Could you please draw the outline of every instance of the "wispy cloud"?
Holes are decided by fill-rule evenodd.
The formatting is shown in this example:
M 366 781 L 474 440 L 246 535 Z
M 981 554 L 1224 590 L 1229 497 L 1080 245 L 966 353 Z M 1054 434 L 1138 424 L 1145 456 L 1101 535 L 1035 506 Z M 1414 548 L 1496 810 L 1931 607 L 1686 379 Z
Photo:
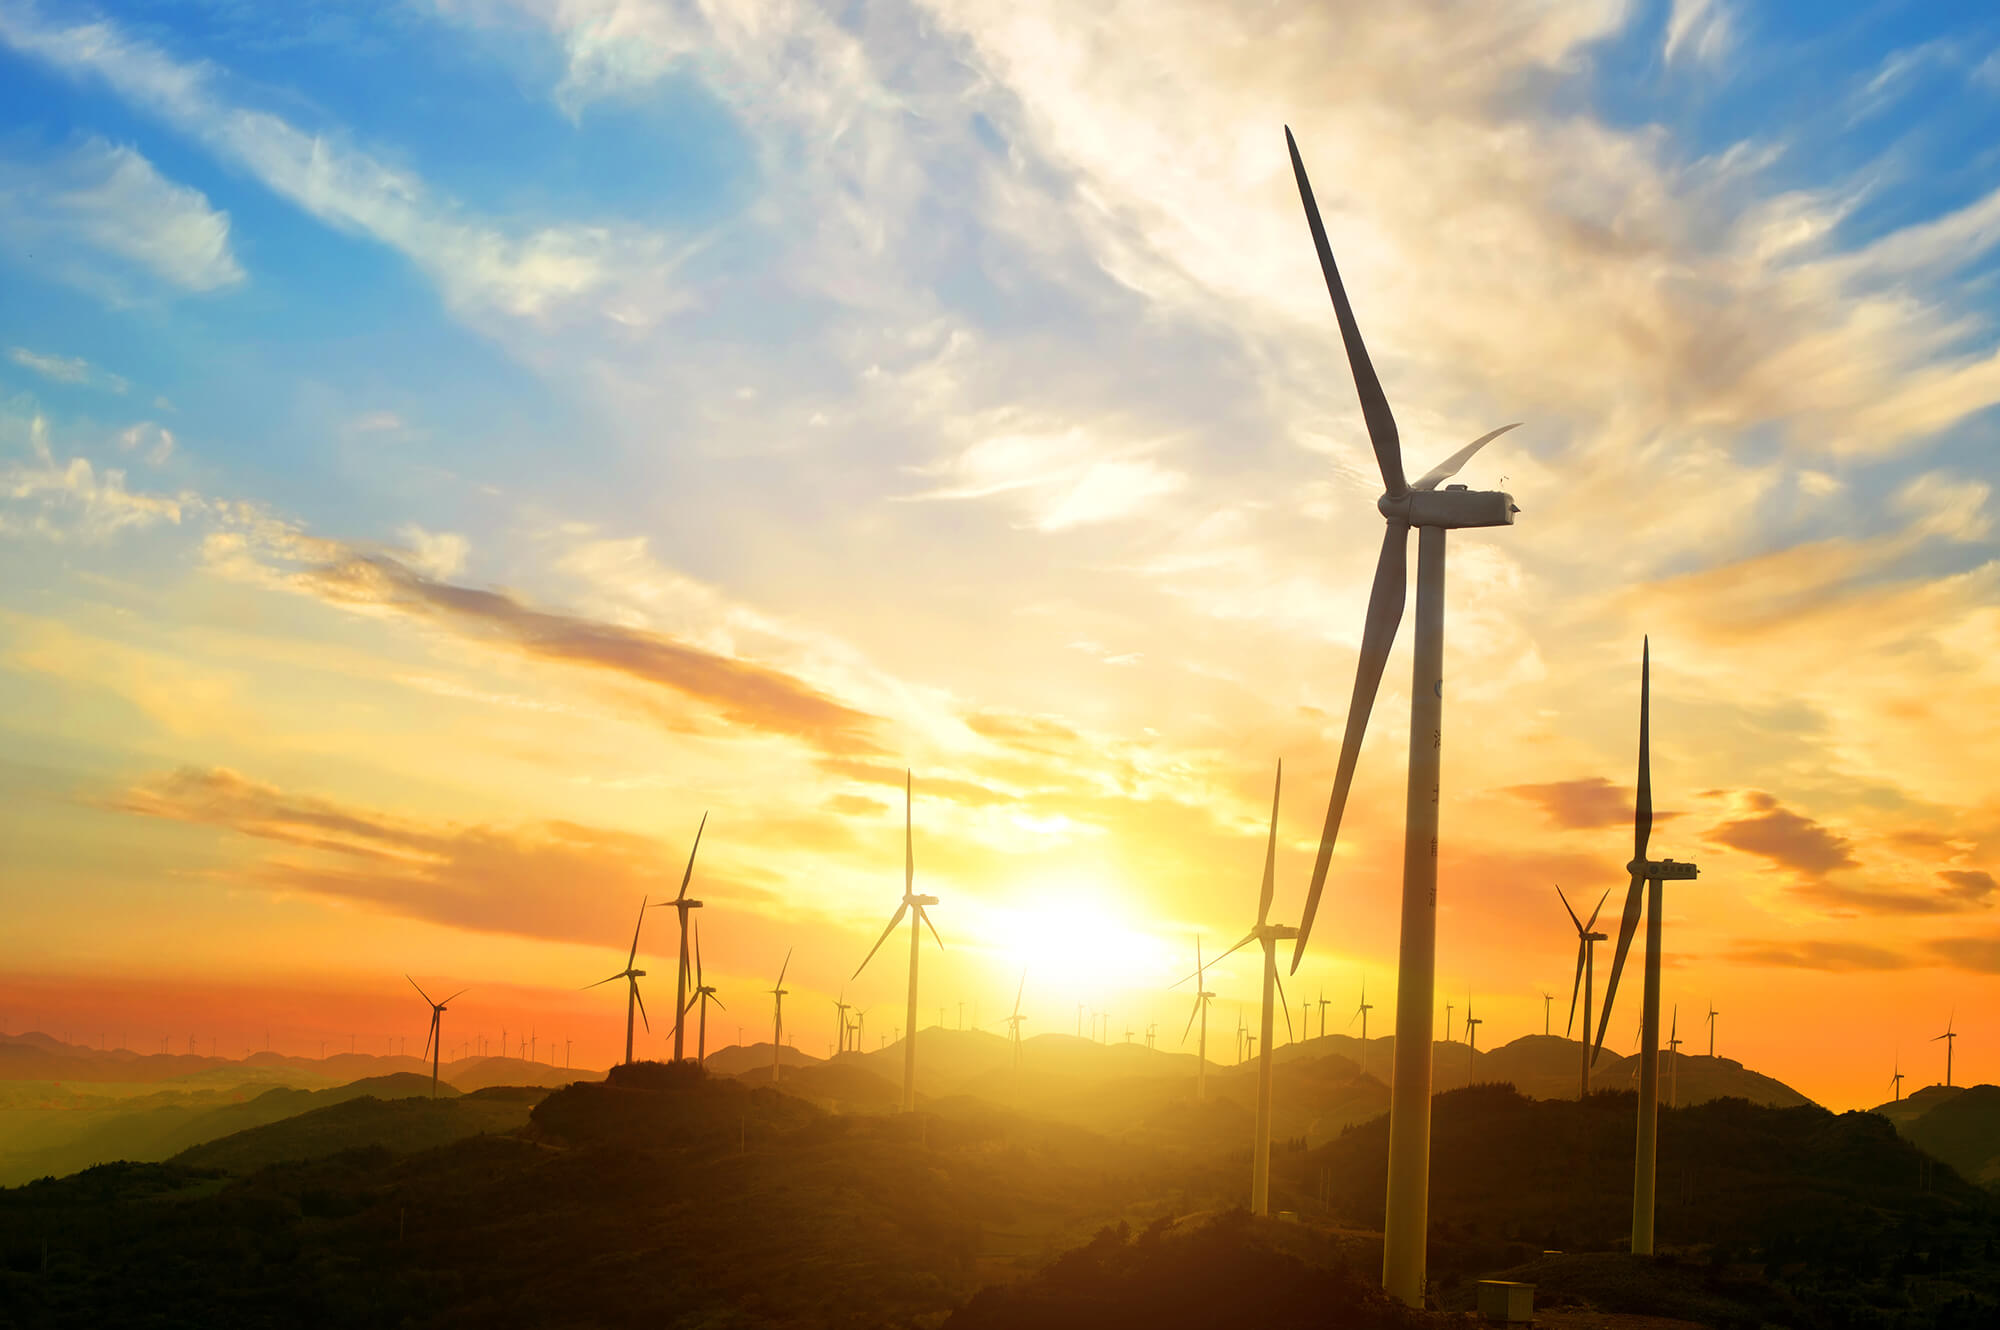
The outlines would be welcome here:
M 1735 37 L 1732 15 L 1722 0 L 1673 0 L 1666 27 L 1662 56 L 1669 65 L 1687 62 L 1706 65 L 1716 65 L 1728 52 Z
M 84 358 L 37 353 L 27 348 L 17 346 L 9 349 L 8 360 L 52 381 L 70 385 L 99 387 L 120 395 L 126 394 L 130 385 L 126 379 L 94 365 Z
M 1787 943 L 1745 943 L 1731 948 L 1727 954 L 1732 961 L 1743 964 L 1839 972 L 1883 971 L 1908 969 L 1917 962 L 1905 954 L 1875 944 L 1825 939 L 1806 939 Z
M 166 178 L 136 150 L 92 137 L 62 152 L 34 157 L 11 156 L 0 162 L 0 232 L 15 260 L 112 300 L 125 301 L 156 291 L 209 292 L 242 283 L 245 275 L 231 248 L 229 214 L 215 209 L 201 191 Z M 0 40 L 10 35 L 11 16 L 0 12 Z

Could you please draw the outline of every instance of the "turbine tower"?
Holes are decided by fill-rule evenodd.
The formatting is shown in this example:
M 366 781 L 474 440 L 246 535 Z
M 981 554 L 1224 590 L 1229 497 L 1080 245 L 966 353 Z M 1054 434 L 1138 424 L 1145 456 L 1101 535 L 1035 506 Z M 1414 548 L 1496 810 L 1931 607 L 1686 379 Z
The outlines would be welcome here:
M 690 1003 L 686 985 L 690 970 L 689 933 L 689 911 L 703 907 L 703 901 L 687 897 L 693 865 L 706 820 L 704 811 L 690 854 L 679 893 L 671 902 L 657 902 L 655 906 L 671 906 L 676 910 L 679 924 L 679 951 L 676 985 L 676 1017 L 673 1036 L 673 1059 L 678 1062 L 684 1058 L 684 1042 L 683 1017 Z
M 1364 1063 L 1364 1071 L 1367 1051 L 1367 1034 L 1368 1012 L 1372 1010 L 1374 1005 L 1366 1002 L 1365 975 L 1361 987 L 1361 998 L 1360 1003 L 1355 1014 L 1360 1018 L 1362 1029 L 1361 1038 Z M 1351 1017 L 1349 1023 L 1351 1028 L 1355 1017 Z
M 1025 967 L 1017 988 L 1017 996 L 1012 1013 L 1005 1019 L 1009 1029 L 1009 1035 L 1013 1048 L 1014 1064 L 1017 1069 L 1021 1061 L 1020 1025 L 1026 1018 L 1020 1013 L 1020 1006 L 1025 984 Z
M 848 1022 L 845 1016 L 851 1005 L 844 1002 L 844 988 L 835 1001 L 837 1030 L 837 1045 L 839 1053 L 847 1051 Z
M 772 992 L 774 997 L 773 1076 L 774 1088 L 781 1078 L 782 1029 L 782 998 L 788 993 L 782 986 L 784 976 L 787 970 L 792 949 L 789 948 Z
M 1605 934 L 1594 931 L 1595 923 L 1608 896 L 1608 888 L 1587 922 L 1579 920 L 1557 883 L 1559 897 L 1577 932 L 1579 942 L 1569 1021 L 1566 1027 L 1566 1038 L 1575 1026 L 1579 993 L 1583 1004 L 1583 1026 L 1585 1037 L 1581 1058 L 1580 1100 L 1589 1095 L 1592 1057 L 1589 1044 L 1592 996 L 1594 989 L 1594 945 L 1606 939 Z
M 1396 1019 L 1382 1281 L 1390 1295 L 1411 1306 L 1423 1305 L 1430 1159 L 1431 1021 L 1434 1008 L 1436 909 L 1441 762 L 1442 668 L 1446 534 L 1449 530 L 1512 525 L 1517 509 L 1508 493 L 1439 486 L 1509 424 L 1460 449 L 1414 483 L 1406 481 L 1397 426 L 1358 329 L 1295 142 L 1288 127 L 1285 136 L 1302 202 L 1335 313 L 1384 487 L 1376 506 L 1388 523 L 1366 612 L 1355 682 L 1327 817 L 1294 951 L 1293 972 L 1302 957 L 1330 863 L 1366 725 L 1408 595 L 1407 538 L 1411 527 L 1419 529 L 1415 639 Z
M 1933 1037 L 1932 1042 L 1942 1040 L 1947 1043 L 1947 1071 L 1944 1084 L 1946 1088 L 1951 1088 L 1952 1082 L 1952 1057 L 1956 1036 L 1952 1028 L 1955 1021 L 1955 1012 L 1948 1021 L 1947 1031 L 1941 1035 Z
M 1184 1029 L 1182 1045 L 1199 1016 L 1200 1025 L 1197 1072 L 1197 1103 L 1205 1102 L 1206 1037 L 1208 1004 L 1217 996 L 1205 988 L 1205 967 L 1201 954 L 1200 940 L 1197 936 L 1197 970 L 1192 977 L 1196 979 L 1196 994 L 1188 1025 Z M 1239 1019 L 1239 1061 L 1241 1060 L 1240 1049 L 1241 1027 Z M 1183 979 L 1172 987 L 1177 987 L 1187 981 Z
M 433 1077 L 432 1098 L 436 1099 L 439 1077 L 439 1061 L 441 1057 L 441 1017 L 448 1004 L 467 990 L 461 990 L 441 1002 L 431 1000 L 421 987 L 406 972 L 406 978 L 432 1008 L 425 1050 L 433 1056 Z
M 1466 1025 L 1468 1044 L 1468 1087 L 1473 1083 L 1474 1065 L 1476 1058 L 1476 1027 L 1484 1023 L 1483 1019 L 1474 1017 L 1471 995 L 1468 993 Z
M 1292 1036 L 1288 1005 L 1277 973 L 1276 942 L 1299 935 L 1295 928 L 1266 922 L 1275 892 L 1275 844 L 1283 762 L 1278 763 L 1257 923 L 1241 940 L 1218 957 L 1218 963 L 1238 949 L 1254 941 L 1261 944 L 1264 959 L 1261 1016 L 1261 1044 L 1263 1051 L 1258 1072 L 1258 1098 L 1252 1162 L 1251 1214 L 1268 1214 L 1274 1019 L 1274 996 L 1284 1011 L 1288 1037 Z M 1252 1052 L 1254 1056 L 1257 1037 L 1253 1036 Z
M 1320 1022 L 1320 1038 L 1324 1038 L 1326 1034 L 1326 1018 L 1327 1008 L 1333 1003 L 1324 997 L 1323 987 L 1320 991 L 1320 995 L 1315 1004 L 1319 1008 Z
M 1677 1036 L 1677 1004 L 1673 1009 L 1670 1021 L 1670 1031 L 1667 1046 L 1669 1057 L 1669 1108 L 1677 1108 L 1677 1075 L 1679 1060 L 1678 1050 L 1684 1041 L 1679 1040 Z
M 711 1002 L 720 1009 L 727 1009 L 716 996 L 717 989 L 704 983 L 699 943 L 699 922 L 693 925 L 693 947 L 695 986 L 688 1000 L 688 1007 L 699 1006 L 698 1019 L 698 1039 L 697 1064 L 705 1064 L 705 1031 L 707 1006 Z
M 635 928 L 627 965 L 623 971 L 584 987 L 594 987 L 623 978 L 628 981 L 628 1012 L 626 1045 L 624 1063 L 629 1066 L 633 1060 L 634 1024 L 633 1019 L 635 1006 L 639 1018 L 649 1034 L 650 1027 L 636 980 L 647 972 L 635 969 L 636 948 L 647 905 L 644 897 Z M 501 1056 L 505 1057 L 505 1031 Z
M 919 924 L 929 927 L 941 951 L 942 942 L 927 912 L 927 907 L 938 903 L 937 897 L 915 894 L 913 884 L 913 846 L 911 821 L 912 777 L 906 770 L 906 888 L 902 901 L 882 935 L 854 973 L 857 978 L 874 954 L 893 932 L 907 911 L 911 916 L 911 938 L 908 995 L 908 1028 L 911 1034 L 904 1050 L 903 1112 L 913 1112 L 916 1105 L 914 1084 L 920 942 L 921 932 Z
M 1639 1062 L 1639 1089 L 1631 1249 L 1636 1256 L 1653 1254 L 1657 1152 L 1657 1057 L 1659 1045 L 1658 1017 L 1662 952 L 1663 882 L 1695 879 L 1699 873 L 1696 864 L 1646 858 L 1653 818 L 1649 748 L 1649 640 L 1642 648 L 1642 679 L 1634 850 L 1628 866 L 1630 883 L 1596 1041 L 1597 1052 L 1601 1052 L 1620 974 L 1643 909 L 1648 923 Z
M 1714 1046 L 1716 1022 L 1719 1012 L 1713 1008 L 1711 999 L 1711 1005 L 1707 1013 L 1706 1020 L 1708 1025 L 1709 1041 L 1709 1056 L 1712 1060 L 1716 1056 Z

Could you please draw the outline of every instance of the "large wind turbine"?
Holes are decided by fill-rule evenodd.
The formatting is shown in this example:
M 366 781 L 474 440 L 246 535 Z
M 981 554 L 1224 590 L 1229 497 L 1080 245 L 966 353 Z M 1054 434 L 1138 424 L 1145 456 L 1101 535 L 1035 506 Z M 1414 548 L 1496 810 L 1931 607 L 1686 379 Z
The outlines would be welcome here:
M 1261 1046 L 1263 1050 L 1258 1072 L 1259 1092 L 1254 1136 L 1251 1214 L 1268 1214 L 1268 1198 L 1274 1028 L 1274 987 L 1276 1002 L 1284 1008 L 1288 1038 L 1292 1036 L 1288 1001 L 1284 997 L 1277 970 L 1276 943 L 1281 939 L 1298 937 L 1298 931 L 1288 926 L 1266 922 L 1275 892 L 1275 843 L 1283 762 L 1278 763 L 1257 923 L 1241 940 L 1218 957 L 1218 963 L 1238 949 L 1254 941 L 1261 944 L 1264 958 L 1261 1018 Z
M 406 978 L 432 1008 L 425 1050 L 433 1054 L 433 1083 L 432 1098 L 436 1099 L 439 1076 L 439 1063 L 441 1056 L 441 1017 L 448 1004 L 467 990 L 461 990 L 441 1002 L 431 1000 L 421 987 L 406 972 Z
M 712 1002 L 716 1007 L 727 1010 L 716 995 L 717 989 L 704 983 L 700 953 L 698 922 L 693 927 L 693 955 L 695 982 L 694 990 L 687 1003 L 688 1007 L 699 1006 L 698 1019 L 698 1045 L 697 1058 L 698 1064 L 705 1064 L 705 1030 L 707 1005 Z
M 1639 1063 L 1639 1089 L 1631 1250 L 1638 1255 L 1653 1254 L 1657 1149 L 1657 1083 L 1659 1038 L 1658 1023 L 1662 950 L 1663 881 L 1696 879 L 1698 871 L 1696 864 L 1646 858 L 1653 818 L 1649 748 L 1649 639 L 1642 648 L 1642 682 L 1634 850 L 1628 866 L 1630 884 L 1596 1039 L 1596 1052 L 1601 1052 L 1621 971 L 1643 909 L 1648 923 Z
M 687 981 L 689 974 L 689 911 L 703 907 L 703 901 L 687 897 L 692 870 L 706 818 L 704 812 L 692 847 L 679 894 L 671 902 L 659 902 L 656 906 L 672 906 L 677 912 L 680 932 L 676 987 L 676 1019 L 674 1029 L 674 1061 L 680 1061 L 684 1055 L 683 1017 L 688 1007 Z
M 775 1087 L 781 1077 L 782 1031 L 782 999 L 788 992 L 782 988 L 784 976 L 787 970 L 792 949 L 789 948 L 772 992 L 774 999 L 774 1034 L 773 1038 L 774 1054 L 773 1081 Z
M 1005 1019 L 1009 1029 L 1009 1036 L 1013 1046 L 1014 1064 L 1018 1069 L 1021 1059 L 1020 1025 L 1027 1018 L 1019 1011 L 1025 984 L 1025 968 L 1017 987 L 1017 996 L 1012 1013 Z
M 623 971 L 584 987 L 593 987 L 622 978 L 628 980 L 628 1013 L 626 1046 L 624 1062 L 629 1065 L 633 1060 L 634 1024 L 634 1007 L 649 1034 L 650 1027 L 636 980 L 647 972 L 635 969 L 637 942 L 647 906 L 644 897 L 635 930 L 627 965 Z M 505 1052 L 503 1031 L 503 1058 Z
M 1575 1028 L 1578 996 L 1582 996 L 1584 1040 L 1581 1059 L 1580 1100 L 1589 1094 L 1592 1053 L 1589 1043 L 1591 1022 L 1591 1006 L 1594 989 L 1594 945 L 1606 939 L 1605 934 L 1594 931 L 1595 923 L 1608 896 L 1608 888 L 1587 922 L 1579 920 L 1557 883 L 1559 897 L 1577 932 L 1579 947 L 1573 985 L 1572 1002 L 1566 1036 Z
M 1205 966 L 1202 960 L 1200 942 L 1197 936 L 1197 970 L 1193 976 L 1196 980 L 1196 994 L 1188 1025 L 1184 1030 L 1182 1044 L 1199 1017 L 1200 1031 L 1198 1045 L 1197 1083 L 1197 1103 L 1205 1102 L 1206 1034 L 1208 1004 L 1213 1001 L 1216 994 L 1205 989 Z M 1239 1047 L 1241 1032 L 1239 1027 Z
M 1951 1088 L 1952 1066 L 1952 1057 L 1956 1036 L 1952 1028 L 1955 1021 L 1955 1011 L 1948 1021 L 1947 1031 L 1941 1035 L 1933 1037 L 1932 1042 L 1942 1040 L 1947 1043 L 1947 1072 L 1944 1084 L 1946 1088 Z
M 1411 1306 L 1421 1306 L 1424 1291 L 1430 1142 L 1431 1022 L 1434 1003 L 1437 859 L 1440 802 L 1445 535 L 1453 529 L 1512 525 L 1517 508 L 1508 493 L 1442 485 L 1481 448 L 1512 424 L 1490 432 L 1460 449 L 1414 483 L 1406 481 L 1397 426 L 1358 329 L 1295 142 L 1288 127 L 1285 135 L 1300 195 L 1335 313 L 1385 490 L 1375 506 L 1388 522 L 1364 622 L 1355 682 L 1326 822 L 1295 946 L 1293 972 L 1303 955 L 1331 859 L 1365 729 L 1407 596 L 1407 537 L 1411 527 L 1419 529 L 1415 639 L 1394 1062 L 1392 1082 L 1383 1275 L 1386 1291 Z
M 918 966 L 921 930 L 919 924 L 929 927 L 941 950 L 942 941 L 928 915 L 927 907 L 938 903 L 937 897 L 915 894 L 913 884 L 913 848 L 911 824 L 912 775 L 906 770 L 906 889 L 901 903 L 881 936 L 855 972 L 857 978 L 868 962 L 895 929 L 907 912 L 911 914 L 911 941 L 908 998 L 908 1023 L 909 1037 L 904 1053 L 903 1112 L 913 1112 L 916 1106 L 914 1080 L 918 990 Z

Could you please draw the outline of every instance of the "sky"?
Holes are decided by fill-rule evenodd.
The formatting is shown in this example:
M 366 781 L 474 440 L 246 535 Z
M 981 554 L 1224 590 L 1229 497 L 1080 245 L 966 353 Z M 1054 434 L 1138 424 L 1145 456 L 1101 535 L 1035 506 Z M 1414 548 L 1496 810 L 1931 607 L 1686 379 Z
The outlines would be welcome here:
M 770 1037 L 770 987 L 788 950 L 786 1028 L 823 1055 L 838 995 L 868 1008 L 868 1044 L 903 1024 L 901 939 L 854 974 L 900 897 L 904 771 L 914 772 L 914 867 L 944 943 L 926 943 L 919 1022 L 996 1026 L 1020 984 L 1028 1034 L 1073 1030 L 1079 1005 L 1177 1048 L 1197 936 L 1212 956 L 1253 924 L 1276 763 L 1284 761 L 1275 918 L 1297 920 L 1328 797 L 1380 529 L 1375 468 L 1282 143 L 1293 127 L 1415 473 L 1495 425 L 1521 420 L 1458 478 L 1516 496 L 1518 524 L 1450 540 L 1437 1005 L 1474 1003 L 1488 1047 L 1565 1019 L 1576 942 L 1554 886 L 1617 917 L 1629 853 L 1641 642 L 1651 637 L 1654 852 L 1701 865 L 1666 894 L 1665 1001 L 1718 1050 L 1840 1109 L 1942 1078 L 1945 1024 L 1958 1031 L 1955 1080 L 1999 1079 L 2000 588 L 1991 499 L 2000 429 L 2000 21 L 1983 5 L 1703 2 L 1372 6 L 933 0 L 318 0 L 273 8 L 230 0 L 0 1 L 0 1024 L 141 1048 L 420 1044 L 429 1012 L 402 979 L 469 990 L 446 1017 L 446 1043 L 528 1029 L 598 1066 L 622 1052 L 621 969 L 642 899 L 675 892 L 705 814 L 692 878 L 719 1042 Z M 1394 1002 L 1410 666 L 1408 620 L 1384 682 L 1294 1001 Z M 674 923 L 654 911 L 639 936 L 655 1056 L 671 1023 Z M 1253 947 L 1214 972 L 1220 1027 L 1257 992 Z M 1630 969 L 1608 1043 L 1629 1052 L 1639 992 Z

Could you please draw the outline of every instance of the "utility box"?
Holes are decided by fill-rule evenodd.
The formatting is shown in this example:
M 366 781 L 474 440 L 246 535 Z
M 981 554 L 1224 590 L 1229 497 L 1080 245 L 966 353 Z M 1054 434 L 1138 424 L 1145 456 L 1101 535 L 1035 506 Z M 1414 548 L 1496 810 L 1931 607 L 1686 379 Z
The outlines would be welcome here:
M 1490 1322 L 1525 1325 L 1532 1322 L 1534 1285 L 1515 1281 L 1481 1280 L 1477 1282 L 1477 1308 L 1481 1317 Z

